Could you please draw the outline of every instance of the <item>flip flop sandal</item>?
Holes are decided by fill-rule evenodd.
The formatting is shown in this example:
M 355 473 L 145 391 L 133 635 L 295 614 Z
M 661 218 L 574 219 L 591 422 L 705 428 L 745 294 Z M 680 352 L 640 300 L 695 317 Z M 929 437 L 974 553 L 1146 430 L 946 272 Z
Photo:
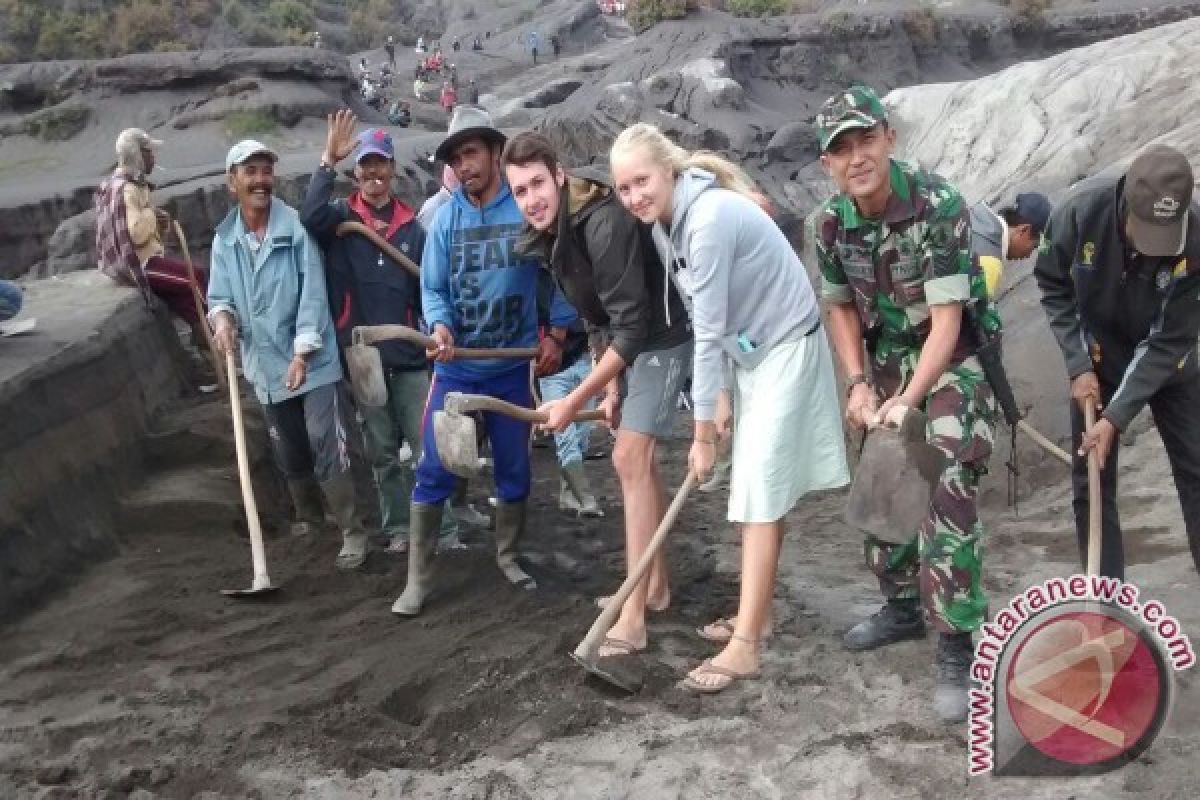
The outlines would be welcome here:
M 735 628 L 735 624 L 731 619 L 725 618 L 720 618 L 704 626 L 696 629 L 697 635 L 709 642 L 725 645 L 733 638 Z M 728 636 L 714 635 L 706 632 L 706 628 L 715 628 L 728 633 Z M 759 642 L 765 644 L 772 636 L 774 632 L 768 632 L 759 639 Z
M 646 606 L 646 611 L 654 613 L 664 613 L 670 609 L 670 598 L 668 598 L 667 605 L 662 607 L 654 607 L 648 604 Z M 596 607 L 602 610 L 606 608 L 612 596 L 607 596 L 594 598 Z
M 683 686 L 689 690 L 701 694 L 717 694 L 731 687 L 734 683 L 744 680 L 758 679 L 761 675 L 760 670 L 744 673 L 740 673 L 715 665 L 711 659 L 706 659 L 697 669 L 705 673 L 718 675 L 726 679 L 713 684 L 700 683 L 689 675 L 683 682 Z
M 643 652 L 646 648 L 639 648 L 629 641 L 613 637 L 606 636 L 599 647 L 604 648 L 608 648 L 612 650 L 618 650 L 621 652 L 610 652 L 597 658 L 606 658 L 633 655 Z

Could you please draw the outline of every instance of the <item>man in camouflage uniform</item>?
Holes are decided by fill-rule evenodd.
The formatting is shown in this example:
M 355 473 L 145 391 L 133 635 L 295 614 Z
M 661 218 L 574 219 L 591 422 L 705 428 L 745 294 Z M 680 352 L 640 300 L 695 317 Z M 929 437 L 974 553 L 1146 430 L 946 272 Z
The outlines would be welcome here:
M 928 416 L 927 439 L 946 456 L 943 471 L 933 493 L 928 518 L 908 541 L 895 543 L 867 535 L 864 552 L 887 601 L 881 610 L 845 634 L 846 647 L 863 651 L 925 634 L 922 605 L 938 631 L 936 713 L 948 722 L 965 719 L 973 633 L 985 619 L 987 602 L 980 582 L 984 532 L 975 511 L 978 483 L 991 453 L 996 410 L 992 392 L 976 356 L 976 321 L 988 336 L 999 335 L 999 318 L 987 300 L 985 279 L 970 251 L 969 211 L 958 191 L 941 177 L 892 159 L 896 135 L 874 90 L 858 85 L 829 99 L 816 119 L 822 162 L 840 190 L 815 215 L 816 248 L 835 347 L 848 376 L 847 420 L 856 427 L 897 424 L 908 408 L 922 408 Z M 864 366 L 864 346 L 871 365 Z

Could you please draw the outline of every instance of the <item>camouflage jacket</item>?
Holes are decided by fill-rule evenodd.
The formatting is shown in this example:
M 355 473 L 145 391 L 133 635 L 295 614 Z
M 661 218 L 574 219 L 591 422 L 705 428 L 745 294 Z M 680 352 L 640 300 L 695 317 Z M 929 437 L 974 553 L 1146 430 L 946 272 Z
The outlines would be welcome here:
M 855 303 L 871 353 L 878 360 L 893 354 L 917 354 L 930 331 L 930 305 L 958 302 L 971 307 L 988 335 L 999 335 L 1000 319 L 987 296 L 985 279 L 976 258 L 972 256 L 968 208 L 958 190 L 941 177 L 893 159 L 890 169 L 891 195 L 882 217 L 873 219 L 861 216 L 852 198 L 842 192 L 828 200 L 818 212 L 815 223 L 817 257 L 822 277 L 822 297 L 829 303 Z M 976 339 L 965 318 L 951 365 L 956 365 L 976 351 Z

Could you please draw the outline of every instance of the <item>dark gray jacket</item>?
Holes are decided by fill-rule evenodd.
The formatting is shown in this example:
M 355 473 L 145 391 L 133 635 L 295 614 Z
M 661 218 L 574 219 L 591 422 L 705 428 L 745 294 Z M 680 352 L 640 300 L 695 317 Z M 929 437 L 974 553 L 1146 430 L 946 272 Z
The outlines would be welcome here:
M 671 348 L 691 339 L 687 312 L 674 286 L 669 284 L 649 231 L 622 206 L 612 190 L 570 213 L 571 181 L 612 188 L 604 171 L 589 166 L 571 171 L 567 187 L 561 191 L 557 233 L 551 238 L 528 227 L 517 250 L 523 254 L 537 255 L 553 274 L 566 297 L 592 329 L 607 333 L 608 343 L 628 365 L 644 350 Z
M 1152 258 L 1136 253 L 1124 239 L 1119 206 L 1124 177 L 1096 177 L 1077 185 L 1053 211 L 1034 270 L 1045 310 L 1064 356 L 1071 379 L 1094 369 L 1103 383 L 1117 387 L 1102 415 L 1123 431 L 1148 401 L 1161 388 L 1175 380 L 1198 380 L 1196 358 L 1197 338 L 1200 333 L 1200 208 L 1193 204 L 1189 212 L 1187 241 L 1182 256 Z

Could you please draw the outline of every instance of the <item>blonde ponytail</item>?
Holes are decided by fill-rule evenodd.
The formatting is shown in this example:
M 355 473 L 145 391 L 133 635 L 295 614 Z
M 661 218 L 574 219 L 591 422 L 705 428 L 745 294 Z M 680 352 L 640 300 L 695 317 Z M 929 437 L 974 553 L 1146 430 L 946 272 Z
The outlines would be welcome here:
M 638 123 L 623 130 L 615 139 L 610 152 L 610 166 L 636 153 L 648 158 L 651 162 L 669 167 L 676 177 L 693 166 L 712 173 L 720 187 L 739 193 L 762 205 L 765 199 L 752 180 L 739 166 L 714 152 L 703 150 L 690 152 L 671 141 L 654 125 L 647 123 Z

